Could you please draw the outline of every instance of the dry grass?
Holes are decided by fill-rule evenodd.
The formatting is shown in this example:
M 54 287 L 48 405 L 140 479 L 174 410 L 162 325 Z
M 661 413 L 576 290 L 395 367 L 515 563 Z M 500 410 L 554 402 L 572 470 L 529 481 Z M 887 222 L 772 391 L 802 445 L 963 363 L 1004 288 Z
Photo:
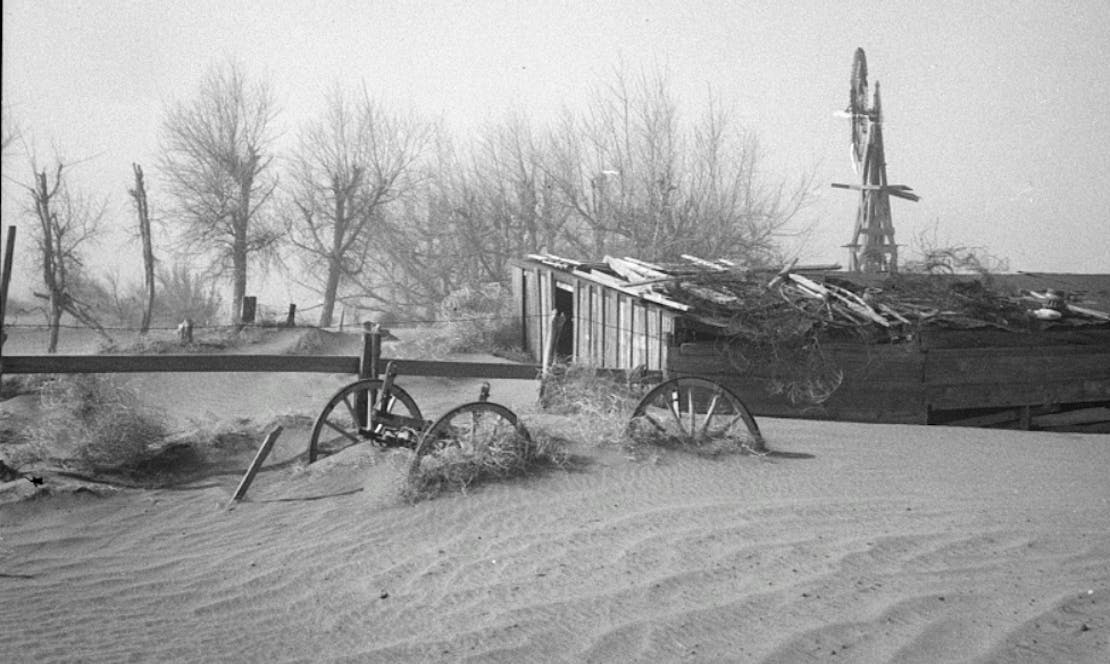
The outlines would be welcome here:
M 623 444 L 627 420 L 646 390 L 643 385 L 616 378 L 611 375 L 599 372 L 594 366 L 578 364 L 554 365 L 543 379 L 540 407 L 548 413 L 562 415 L 572 415 L 577 438 L 591 445 Z
M 668 432 L 661 431 L 643 417 L 637 417 L 628 421 L 625 433 L 624 448 L 633 458 L 657 458 L 655 454 L 657 450 L 673 450 L 691 453 L 701 457 L 714 458 L 731 454 L 746 454 L 762 456 L 767 453 L 763 445 L 754 440 L 750 436 L 730 435 L 700 435 L 691 439 Z
M 540 431 L 533 436 L 522 427 L 515 429 L 509 429 L 494 437 L 488 438 L 469 450 L 455 445 L 448 445 L 435 449 L 412 462 L 406 482 L 401 489 L 403 497 L 411 503 L 433 498 L 445 492 L 467 492 L 471 487 L 485 482 L 524 477 L 555 468 L 565 468 L 572 462 L 564 440 Z
M 114 471 L 135 469 L 151 456 L 152 448 L 166 437 L 166 429 L 156 414 L 140 405 L 136 395 L 112 378 L 94 375 L 55 376 L 41 387 L 42 417 L 29 426 L 30 443 L 34 456 L 66 466 L 92 471 Z

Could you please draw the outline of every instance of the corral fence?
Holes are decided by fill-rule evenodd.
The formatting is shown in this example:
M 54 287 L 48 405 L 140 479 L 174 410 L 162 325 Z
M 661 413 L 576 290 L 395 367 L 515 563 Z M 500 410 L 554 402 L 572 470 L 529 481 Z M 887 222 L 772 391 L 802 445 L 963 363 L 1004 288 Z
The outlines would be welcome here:
M 398 373 L 407 376 L 424 376 L 458 378 L 536 380 L 542 377 L 554 354 L 553 342 L 561 322 L 553 311 L 549 321 L 555 331 L 551 336 L 552 348 L 546 349 L 542 363 L 507 363 L 398 359 L 382 357 L 382 334 L 378 326 L 364 325 L 362 350 L 359 356 L 264 354 L 205 354 L 193 353 L 142 355 L 128 354 L 66 355 L 5 355 L 0 340 L 0 377 L 9 374 L 74 374 L 247 372 L 352 374 L 362 378 L 376 378 L 383 374 L 388 363 L 394 362 Z M 10 281 L 16 229 L 11 225 L 7 232 L 0 284 L 0 336 L 4 331 L 4 313 Z M 598 369 L 598 373 L 623 378 L 628 373 L 623 370 Z

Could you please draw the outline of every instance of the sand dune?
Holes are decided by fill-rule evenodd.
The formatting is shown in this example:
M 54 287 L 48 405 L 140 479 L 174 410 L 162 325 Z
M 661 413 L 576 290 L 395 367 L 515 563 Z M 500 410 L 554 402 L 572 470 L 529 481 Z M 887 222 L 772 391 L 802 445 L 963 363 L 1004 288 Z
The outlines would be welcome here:
M 1110 662 L 1110 436 L 761 419 L 771 449 L 790 454 L 775 458 L 737 456 L 709 459 L 674 453 L 638 461 L 613 448 L 576 440 L 581 466 L 411 505 L 398 498 L 408 453 L 357 446 L 306 468 L 294 459 L 305 450 L 308 428 L 303 417 L 290 423 L 245 501 L 228 510 L 229 498 L 253 450 L 249 437 L 206 476 L 174 489 L 136 490 L 48 475 L 52 494 L 10 503 L 35 491 L 25 480 L 0 485 L 0 631 L 4 659 L 47 662 L 836 662 Z M 149 405 L 164 410 L 173 428 L 258 427 L 280 416 L 311 416 L 348 376 L 281 374 L 137 375 L 125 377 Z M 575 438 L 575 419 L 535 413 L 535 383 L 495 380 L 492 397 L 517 409 L 530 425 Z M 401 377 L 428 417 L 475 396 L 480 381 Z M 357 336 L 322 335 L 307 352 L 347 354 L 358 344 Z M 253 352 L 296 352 L 302 336 L 270 336 Z M 9 410 L 34 408 L 25 398 L 5 403 Z
M 407 453 L 355 447 L 308 469 L 293 466 L 260 474 L 246 503 L 224 509 L 237 476 L 212 477 L 190 490 L 79 492 L 0 507 L 2 536 L 0 625 L 7 653 L 33 661 L 98 661 L 621 662 L 625 661 L 1106 662 L 1110 642 L 1110 437 L 763 420 L 772 447 L 814 457 L 772 460 L 738 456 L 712 460 L 672 453 L 654 462 L 628 460 L 619 451 L 582 445 L 588 465 L 409 506 L 396 493 Z

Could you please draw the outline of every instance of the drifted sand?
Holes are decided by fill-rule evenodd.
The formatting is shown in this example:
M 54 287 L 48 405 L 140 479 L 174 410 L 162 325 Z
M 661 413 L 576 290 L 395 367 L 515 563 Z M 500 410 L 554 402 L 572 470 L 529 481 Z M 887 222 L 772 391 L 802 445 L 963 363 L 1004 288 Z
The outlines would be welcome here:
M 583 466 L 410 505 L 397 498 L 407 452 L 380 453 L 361 445 L 306 469 L 293 465 L 260 473 L 245 502 L 226 510 L 237 475 L 215 475 L 182 489 L 70 491 L 0 506 L 0 660 L 64 662 L 324 662 L 686 662 L 1110 662 L 1110 436 L 812 422 L 763 419 L 761 423 L 772 449 L 813 458 L 696 457 L 673 452 L 652 460 L 630 460 L 617 450 L 579 442 Z M 458 390 L 425 380 L 409 390 L 423 403 L 447 400 Z M 279 441 L 278 462 L 302 449 L 305 431 L 290 428 Z M 573 428 L 571 419 L 524 413 L 533 426 Z M 516 383 L 518 395 L 534 394 L 534 383 Z M 468 383 L 456 402 L 471 399 Z

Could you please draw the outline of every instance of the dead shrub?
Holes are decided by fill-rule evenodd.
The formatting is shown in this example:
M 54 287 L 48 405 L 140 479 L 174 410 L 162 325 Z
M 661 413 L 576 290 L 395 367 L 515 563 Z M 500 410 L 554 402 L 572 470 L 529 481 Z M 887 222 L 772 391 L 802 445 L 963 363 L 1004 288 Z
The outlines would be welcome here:
M 692 453 L 698 456 L 713 458 L 728 454 L 747 454 L 762 455 L 767 452 L 762 443 L 754 440 L 750 436 L 730 435 L 699 435 L 692 439 L 670 432 L 662 431 L 644 417 L 636 417 L 628 421 L 623 442 L 624 449 L 635 458 L 640 458 L 646 455 L 649 450 L 674 450 Z
M 541 432 L 531 435 L 522 428 L 508 430 L 482 441 L 471 449 L 451 445 L 433 450 L 412 464 L 406 483 L 402 486 L 402 497 L 411 502 L 433 498 L 445 492 L 457 491 L 465 494 L 470 487 L 480 483 L 527 476 L 550 469 L 566 467 L 569 461 L 565 440 Z
M 611 373 L 602 372 L 592 365 L 571 363 L 553 365 L 542 381 L 540 407 L 547 412 L 560 415 L 575 415 L 574 424 L 578 438 L 596 445 L 622 442 L 628 418 L 646 389 L 641 383 L 620 378 Z
M 41 419 L 30 427 L 31 444 L 40 450 L 44 458 L 92 471 L 134 469 L 148 457 L 153 446 L 166 437 L 166 428 L 154 413 L 140 405 L 135 394 L 112 378 L 95 375 L 66 375 L 55 377 L 43 385 L 40 393 L 43 407 Z

